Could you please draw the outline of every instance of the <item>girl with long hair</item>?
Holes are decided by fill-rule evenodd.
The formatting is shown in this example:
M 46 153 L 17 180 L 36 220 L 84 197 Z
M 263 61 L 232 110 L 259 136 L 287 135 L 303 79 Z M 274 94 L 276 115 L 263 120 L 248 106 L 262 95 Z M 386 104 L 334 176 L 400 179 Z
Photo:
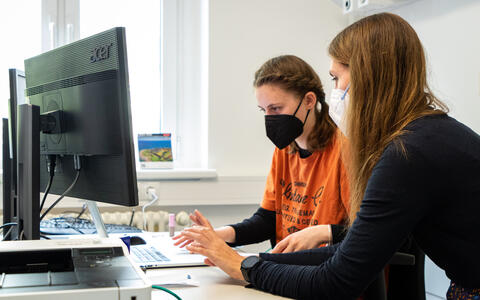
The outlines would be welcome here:
M 478 236 L 480 203 L 480 136 L 458 121 L 448 116 L 446 106 L 434 96 L 427 85 L 425 56 L 419 39 L 413 28 L 398 15 L 383 13 L 364 18 L 349 26 L 337 35 L 330 44 L 329 51 L 332 61 L 330 72 L 337 84 L 330 100 L 331 115 L 347 138 L 345 157 L 351 183 L 350 227 L 344 240 L 333 246 L 283 254 L 263 254 L 242 258 L 205 227 L 187 229 L 185 234 L 197 242 L 187 247 L 190 251 L 202 254 L 232 277 L 248 281 L 256 288 L 288 297 L 307 299 L 352 299 L 359 296 L 385 266 L 402 243 L 410 234 L 432 261 L 445 271 L 451 282 L 446 299 L 478 299 L 480 295 L 480 240 Z

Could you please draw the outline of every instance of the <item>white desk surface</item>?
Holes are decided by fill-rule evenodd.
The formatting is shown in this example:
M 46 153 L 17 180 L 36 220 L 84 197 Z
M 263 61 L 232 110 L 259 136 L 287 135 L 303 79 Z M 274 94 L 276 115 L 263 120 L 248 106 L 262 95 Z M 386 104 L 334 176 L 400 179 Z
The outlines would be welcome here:
M 260 299 L 287 299 L 281 297 L 266 293 L 255 289 L 245 288 L 246 282 L 233 279 L 217 267 L 212 267 L 205 266 L 201 267 L 165 268 L 146 271 L 147 276 L 175 277 L 191 275 L 193 279 L 200 284 L 198 287 L 167 287 L 174 292 L 184 300 L 194 299 L 195 300 L 227 299 L 231 300 Z M 152 299 L 175 299 L 172 295 L 160 290 L 152 290 Z
M 190 274 L 194 281 L 198 282 L 199 286 L 165 287 L 171 290 L 184 300 L 213 300 L 217 299 L 224 300 L 230 300 L 261 299 L 288 299 L 283 297 L 277 296 L 251 288 L 244 288 L 247 284 L 245 281 L 232 279 L 225 273 L 217 267 L 202 266 L 198 267 L 182 267 L 151 269 L 146 272 L 147 277 L 161 278 L 164 280 L 183 278 Z M 166 292 L 161 290 L 153 289 L 151 299 L 171 299 L 176 300 L 173 296 Z M 94 235 L 73 235 L 71 236 L 51 236 L 55 238 L 85 238 L 89 236 L 97 237 Z M 153 234 L 157 236 L 164 235 L 168 235 L 168 232 L 157 233 L 157 232 Z M 122 234 L 110 234 L 111 237 L 118 235 L 119 236 Z M 155 285 L 155 280 L 151 282 Z M 131 234 L 134 235 L 141 235 L 139 234 Z

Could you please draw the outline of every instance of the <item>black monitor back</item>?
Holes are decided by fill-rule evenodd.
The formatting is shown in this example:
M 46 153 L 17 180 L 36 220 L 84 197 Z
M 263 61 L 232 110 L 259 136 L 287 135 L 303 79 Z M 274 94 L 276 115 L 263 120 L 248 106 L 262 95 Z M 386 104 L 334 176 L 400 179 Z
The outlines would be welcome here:
M 63 111 L 61 123 L 64 132 L 57 134 L 40 134 L 40 187 L 43 191 L 49 179 L 47 155 L 57 155 L 57 165 L 50 193 L 62 194 L 74 180 L 76 172 L 74 168 L 73 155 L 81 155 L 81 174 L 77 183 L 67 196 L 121 205 L 132 206 L 138 205 L 138 198 L 131 118 L 125 34 L 125 28 L 114 28 L 102 33 L 89 37 L 25 60 L 26 94 L 30 104 L 40 106 L 40 114 L 55 110 Z
M 16 140 L 17 105 L 25 104 L 25 97 L 24 93 L 26 88 L 25 75 L 23 71 L 16 69 L 9 69 L 9 79 L 10 97 L 8 100 L 8 119 L 3 120 L 3 153 L 2 151 L 3 161 L 3 223 L 17 222 L 17 170 L 16 165 L 17 161 Z M 12 233 L 16 234 L 16 228 L 13 228 Z M 10 240 L 10 236 L 6 238 Z

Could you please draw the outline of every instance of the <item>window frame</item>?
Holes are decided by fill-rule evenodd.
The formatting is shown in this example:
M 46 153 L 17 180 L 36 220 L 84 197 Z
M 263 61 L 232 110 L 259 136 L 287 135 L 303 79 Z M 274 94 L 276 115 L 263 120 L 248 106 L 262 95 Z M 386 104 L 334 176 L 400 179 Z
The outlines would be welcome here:
M 161 0 L 160 23 L 160 90 L 160 122 L 159 126 L 162 132 L 172 133 L 172 145 L 174 153 L 174 169 L 187 169 L 195 174 L 195 170 L 202 170 L 199 174 L 208 169 L 208 18 L 208 0 Z M 47 51 L 80 38 L 80 0 L 42 0 L 42 51 Z

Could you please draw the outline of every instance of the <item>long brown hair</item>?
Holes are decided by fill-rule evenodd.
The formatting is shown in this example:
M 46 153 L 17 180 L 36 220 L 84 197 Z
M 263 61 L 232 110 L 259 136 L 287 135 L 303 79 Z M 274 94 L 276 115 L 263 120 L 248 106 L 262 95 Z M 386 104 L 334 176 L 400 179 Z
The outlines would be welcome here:
M 321 108 L 316 105 L 314 111 L 314 115 L 316 119 L 315 125 L 312 131 L 307 138 L 308 151 L 316 151 L 321 150 L 327 146 L 335 132 L 336 126 L 328 114 L 328 106 L 325 100 L 325 95 L 322 84 L 318 75 L 308 63 L 298 57 L 291 55 L 283 55 L 271 59 L 266 62 L 256 71 L 253 86 L 257 88 L 263 85 L 268 84 L 276 85 L 285 90 L 293 93 L 299 97 L 303 97 L 306 93 L 311 92 L 315 93 L 317 102 L 321 104 Z M 294 141 L 289 148 L 294 152 L 298 151 L 298 147 Z
M 433 95 L 427 83 L 427 75 L 425 57 L 422 45 L 414 29 L 401 17 L 388 13 L 381 13 L 364 18 L 347 27 L 334 38 L 329 47 L 330 57 L 349 67 L 350 76 L 349 103 L 346 114 L 348 145 L 346 153 L 350 185 L 350 203 L 349 220 L 352 224 L 360 207 L 368 180 L 374 167 L 387 145 L 392 142 L 396 145 L 397 149 L 406 156 L 407 154 L 399 136 L 405 133 L 405 125 L 423 116 L 448 113 L 448 108 Z

